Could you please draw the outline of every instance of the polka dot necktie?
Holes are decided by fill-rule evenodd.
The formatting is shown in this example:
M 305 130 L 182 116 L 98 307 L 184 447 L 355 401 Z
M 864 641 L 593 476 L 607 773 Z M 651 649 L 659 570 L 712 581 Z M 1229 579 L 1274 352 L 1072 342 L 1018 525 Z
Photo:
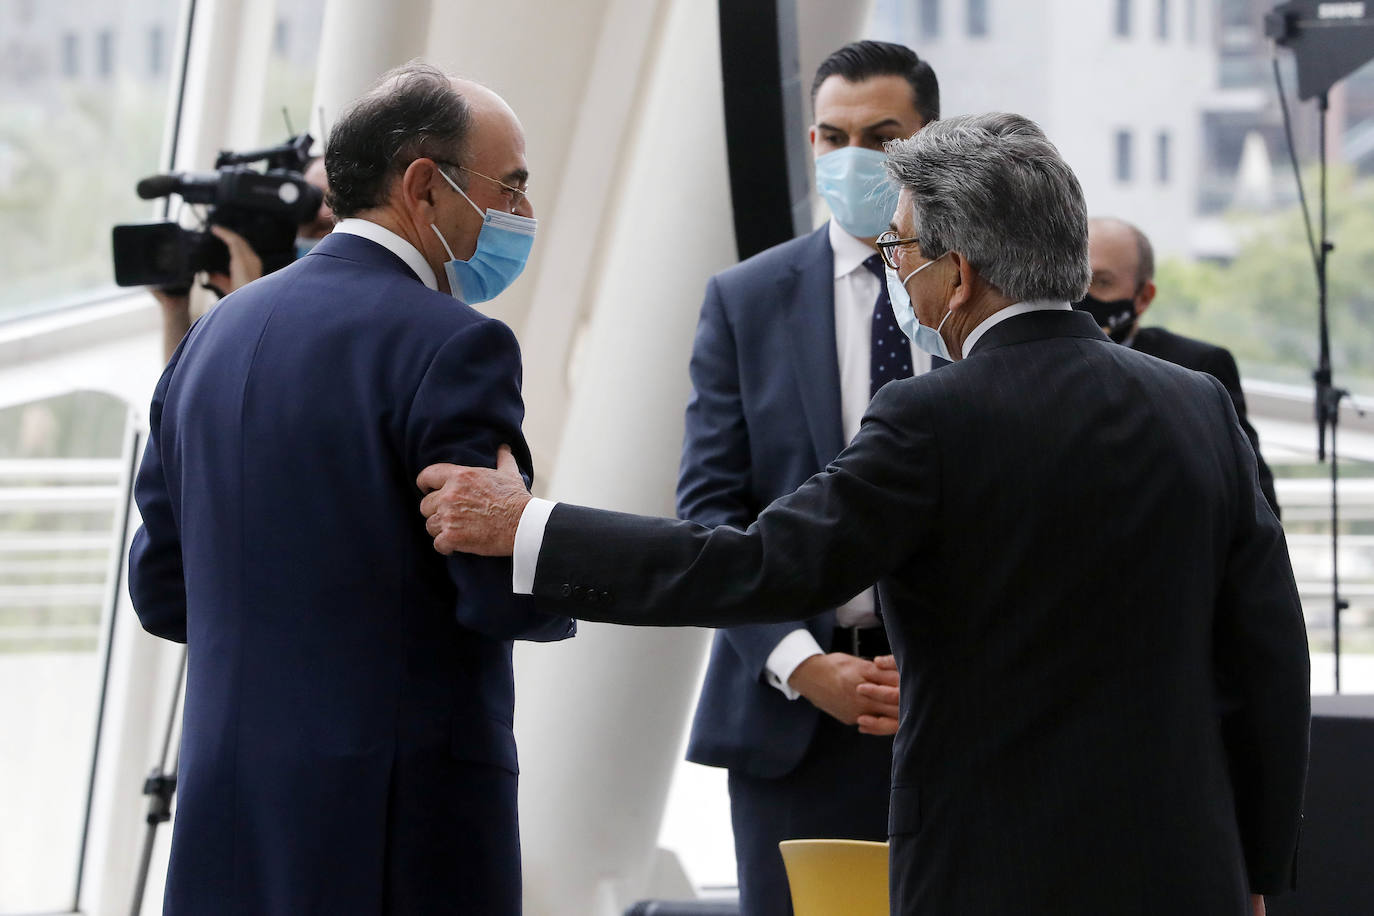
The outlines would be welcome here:
M 879 279 L 880 290 L 873 309 L 871 332 L 870 395 L 875 395 L 880 388 L 888 382 L 913 376 L 911 352 L 907 339 L 899 328 L 892 310 L 887 286 L 885 270 L 880 255 L 875 253 L 864 262 L 864 266 Z

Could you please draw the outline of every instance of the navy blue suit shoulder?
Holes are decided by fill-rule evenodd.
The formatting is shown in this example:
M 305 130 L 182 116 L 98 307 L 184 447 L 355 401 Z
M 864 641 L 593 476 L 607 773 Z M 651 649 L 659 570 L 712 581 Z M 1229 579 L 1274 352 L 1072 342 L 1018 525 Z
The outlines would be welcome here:
M 779 244 L 717 274 L 707 284 L 690 367 L 693 390 L 687 410 L 677 497 L 678 516 L 704 524 L 747 527 L 770 501 L 795 489 L 843 448 L 834 321 L 833 259 L 826 225 L 804 236 Z M 689 742 L 688 759 L 708 765 L 724 766 L 764 778 L 777 777 L 797 767 L 815 730 L 818 712 L 808 701 L 791 702 L 766 681 L 765 664 L 773 649 L 798 625 L 778 623 L 732 627 L 717 634 Z M 824 611 L 804 623 L 824 650 L 830 646 L 834 627 L 834 611 Z

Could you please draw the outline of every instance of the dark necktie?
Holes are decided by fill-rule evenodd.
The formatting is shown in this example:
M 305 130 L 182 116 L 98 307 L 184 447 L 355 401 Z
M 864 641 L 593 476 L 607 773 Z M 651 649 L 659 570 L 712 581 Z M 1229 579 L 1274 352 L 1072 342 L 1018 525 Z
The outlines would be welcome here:
M 875 253 L 864 261 L 864 266 L 879 279 L 880 290 L 873 309 L 871 332 L 870 395 L 875 395 L 884 384 L 894 380 L 907 378 L 913 375 L 911 351 L 907 339 L 899 328 L 892 310 L 888 291 L 884 266 L 879 255 Z

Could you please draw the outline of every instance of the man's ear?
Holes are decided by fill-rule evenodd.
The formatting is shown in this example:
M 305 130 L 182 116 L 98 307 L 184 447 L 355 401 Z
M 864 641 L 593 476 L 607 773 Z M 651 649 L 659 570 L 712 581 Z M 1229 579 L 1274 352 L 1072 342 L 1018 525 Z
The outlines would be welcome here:
M 438 167 L 431 159 L 421 158 L 413 161 L 405 170 L 399 181 L 401 201 L 406 210 L 414 216 L 418 225 L 426 225 L 433 221 L 437 189 L 434 182 L 443 182 L 443 178 L 438 174 Z
M 971 301 L 974 295 L 977 276 L 969 260 L 956 251 L 950 251 L 946 256 L 953 268 L 948 282 L 952 291 L 947 305 L 951 311 L 963 307 Z
M 1135 310 L 1137 318 L 1144 314 L 1154 299 L 1157 293 L 1157 289 L 1156 284 L 1152 281 L 1146 281 L 1137 294 L 1135 301 Z

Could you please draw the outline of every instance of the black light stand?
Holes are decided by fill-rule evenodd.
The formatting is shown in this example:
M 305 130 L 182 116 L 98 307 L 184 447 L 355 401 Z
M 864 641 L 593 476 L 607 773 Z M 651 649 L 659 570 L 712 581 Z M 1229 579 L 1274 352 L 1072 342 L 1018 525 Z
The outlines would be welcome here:
M 172 800 L 176 789 L 180 749 L 180 741 L 173 749 L 172 742 L 181 705 L 186 669 L 186 648 L 182 649 L 168 715 L 161 754 L 143 785 L 143 794 L 149 797 L 148 811 L 145 817 L 147 827 L 134 889 L 134 895 L 130 912 L 132 916 L 140 916 L 151 864 L 151 859 L 159 826 L 170 820 Z
M 1334 692 L 1339 694 L 1341 689 L 1341 613 L 1349 607 L 1349 602 L 1341 596 L 1339 588 L 1339 565 L 1337 552 L 1339 541 L 1339 465 L 1337 445 L 1337 430 L 1342 400 L 1349 396 L 1349 390 L 1334 386 L 1331 360 L 1328 303 L 1328 259 L 1335 246 L 1328 238 L 1328 200 L 1327 117 L 1329 108 L 1328 93 L 1322 92 L 1318 97 L 1319 177 L 1319 232 L 1315 260 L 1318 296 L 1318 364 L 1312 375 L 1315 385 L 1314 405 L 1318 439 L 1318 462 L 1327 461 L 1326 432 L 1330 428 L 1330 450 L 1329 463 L 1331 487 L 1330 500 L 1331 513 L 1332 587 L 1332 621 Z
M 1293 139 L 1291 120 L 1276 54 L 1273 62 L 1275 81 L 1316 276 L 1318 296 L 1318 364 L 1313 373 L 1319 461 L 1327 461 L 1326 432 L 1330 428 L 1332 606 L 1334 693 L 1341 693 L 1341 613 L 1350 605 L 1339 593 L 1339 510 L 1337 432 L 1341 403 L 1350 393 L 1334 384 L 1331 359 L 1328 305 L 1328 258 L 1334 247 L 1328 236 L 1328 174 L 1327 141 L 1328 91 L 1337 82 L 1374 57 L 1374 17 L 1367 16 L 1364 4 L 1321 3 L 1316 0 L 1296 0 L 1278 5 L 1266 18 L 1266 33 L 1279 45 L 1293 50 L 1298 67 L 1300 98 L 1317 98 L 1319 154 L 1319 233 L 1314 237 Z

